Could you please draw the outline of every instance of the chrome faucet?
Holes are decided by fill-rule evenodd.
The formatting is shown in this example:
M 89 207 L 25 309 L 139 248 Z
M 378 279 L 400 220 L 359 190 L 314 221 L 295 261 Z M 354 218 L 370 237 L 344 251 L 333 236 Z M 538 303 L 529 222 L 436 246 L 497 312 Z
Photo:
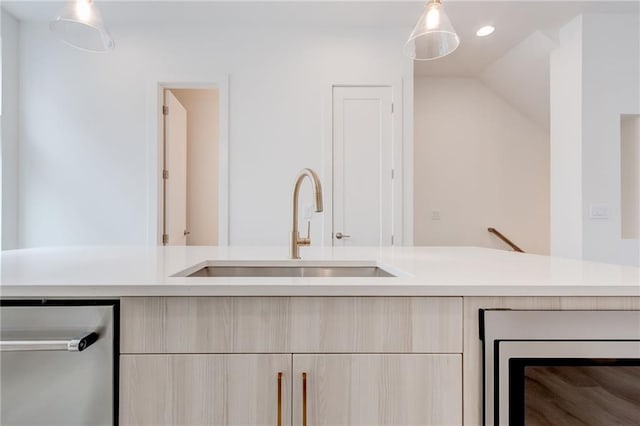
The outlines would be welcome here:
M 323 212 L 323 206 L 322 189 L 319 177 L 315 172 L 309 168 L 305 168 L 299 172 L 294 186 L 292 198 L 292 223 L 290 253 L 290 259 L 300 259 L 299 250 L 300 246 L 311 246 L 310 233 L 310 222 L 308 223 L 307 234 L 306 238 L 300 238 L 298 228 L 298 204 L 299 192 L 302 182 L 305 177 L 309 177 L 313 186 L 315 210 L 317 212 Z

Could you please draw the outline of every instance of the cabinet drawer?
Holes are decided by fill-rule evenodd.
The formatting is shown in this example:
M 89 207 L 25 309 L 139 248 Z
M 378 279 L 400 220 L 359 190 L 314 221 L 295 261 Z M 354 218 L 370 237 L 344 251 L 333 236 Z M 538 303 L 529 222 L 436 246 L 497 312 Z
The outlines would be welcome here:
M 291 305 L 292 333 L 291 342 L 293 353 L 462 353 L 462 298 L 410 297 L 314 297 L 312 298 L 293 298 Z
M 290 298 L 244 297 L 145 297 L 143 298 L 122 298 L 121 303 L 121 353 L 291 353 L 289 340 L 290 334 Z
M 121 302 L 121 353 L 372 353 L 462 353 L 462 299 L 443 297 L 150 297 L 146 298 L 123 298 Z

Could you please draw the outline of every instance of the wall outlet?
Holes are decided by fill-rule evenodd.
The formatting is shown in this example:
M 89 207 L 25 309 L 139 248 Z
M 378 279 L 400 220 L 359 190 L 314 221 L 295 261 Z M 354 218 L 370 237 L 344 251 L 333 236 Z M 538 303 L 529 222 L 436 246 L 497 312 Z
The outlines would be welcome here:
M 590 219 L 596 219 L 600 220 L 605 219 L 609 219 L 609 209 L 608 205 L 604 204 L 592 204 L 590 207 L 590 213 L 589 215 Z
M 432 210 L 431 215 L 431 220 L 440 220 L 441 218 L 441 214 L 440 210 Z

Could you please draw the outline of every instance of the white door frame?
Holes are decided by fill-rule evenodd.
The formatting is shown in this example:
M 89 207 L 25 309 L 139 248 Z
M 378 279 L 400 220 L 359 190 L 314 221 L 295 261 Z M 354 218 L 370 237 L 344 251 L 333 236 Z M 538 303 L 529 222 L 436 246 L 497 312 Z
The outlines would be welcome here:
M 323 226 L 323 246 L 333 246 L 333 109 L 333 96 L 334 88 L 339 87 L 390 87 L 392 91 L 392 102 L 394 106 L 394 112 L 392 118 L 392 142 L 393 152 L 392 165 L 394 172 L 394 181 L 392 187 L 392 233 L 394 237 L 394 246 L 400 246 L 404 244 L 404 190 L 403 131 L 403 113 L 404 109 L 403 100 L 403 87 L 402 80 L 400 79 L 391 83 L 387 82 L 366 84 L 360 82 L 352 84 L 344 83 L 330 85 L 328 99 L 325 103 L 325 123 L 323 181 L 324 203 Z
M 153 81 L 149 83 L 147 104 L 148 118 L 148 161 L 147 165 L 148 175 L 148 219 L 147 239 L 149 245 L 162 245 L 162 230 L 163 222 L 162 199 L 163 195 L 162 191 L 163 149 L 163 117 L 162 110 L 165 89 L 218 89 L 219 95 L 219 139 L 218 143 L 219 161 L 218 190 L 218 246 L 229 246 L 229 75 L 221 75 L 213 78 L 198 76 L 174 76 L 170 78 Z

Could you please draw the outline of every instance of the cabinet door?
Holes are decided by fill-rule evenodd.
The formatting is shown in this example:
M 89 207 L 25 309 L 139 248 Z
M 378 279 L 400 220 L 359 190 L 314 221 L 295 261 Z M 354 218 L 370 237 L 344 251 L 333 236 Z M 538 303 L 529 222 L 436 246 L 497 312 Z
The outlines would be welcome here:
M 460 425 L 462 421 L 462 364 L 461 355 L 419 354 L 329 354 L 325 355 L 293 355 L 293 420 L 296 425 L 305 425 L 304 416 L 306 406 L 306 424 L 311 426 L 348 425 L 438 425 Z M 306 374 L 306 392 L 303 383 Z
M 291 355 L 195 355 L 123 355 L 120 359 L 120 425 L 126 425 L 265 425 L 290 426 Z

